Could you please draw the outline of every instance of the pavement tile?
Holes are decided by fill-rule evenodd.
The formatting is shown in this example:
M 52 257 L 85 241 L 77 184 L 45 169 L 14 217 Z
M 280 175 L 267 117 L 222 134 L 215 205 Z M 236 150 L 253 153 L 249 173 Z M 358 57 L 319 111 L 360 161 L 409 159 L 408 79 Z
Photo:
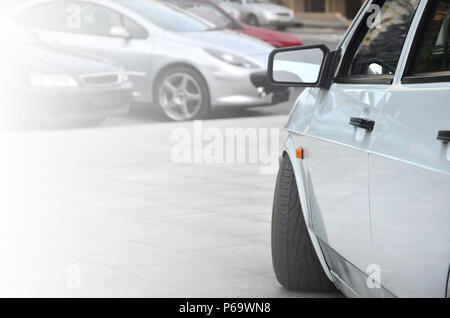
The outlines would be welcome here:
M 92 129 L 23 133 L 18 136 L 17 168 L 13 171 L 21 182 L 14 188 L 28 199 L 12 197 L 9 201 L 21 204 L 17 224 L 24 224 L 24 230 L 15 234 L 24 247 L 40 252 L 35 246 L 46 246 L 47 270 L 41 276 L 31 280 L 36 288 L 28 288 L 28 295 L 41 296 L 82 297 L 295 297 L 330 296 L 307 293 L 290 293 L 280 287 L 274 278 L 271 261 L 270 224 L 276 175 L 261 175 L 259 165 L 207 164 L 181 165 L 171 163 L 171 133 L 181 126 L 192 130 L 192 123 L 153 123 L 149 125 L 134 125 Z M 268 116 L 255 118 L 241 118 L 205 121 L 203 126 L 224 129 L 231 127 L 283 127 L 287 116 Z M 80 266 L 82 288 L 67 288 L 67 268 L 72 265 Z M 37 236 L 26 237 L 26 228 L 34 228 Z M 13 279 L 22 277 L 20 272 L 10 275 Z M 26 286 L 31 282 L 23 281 L 21 286 Z

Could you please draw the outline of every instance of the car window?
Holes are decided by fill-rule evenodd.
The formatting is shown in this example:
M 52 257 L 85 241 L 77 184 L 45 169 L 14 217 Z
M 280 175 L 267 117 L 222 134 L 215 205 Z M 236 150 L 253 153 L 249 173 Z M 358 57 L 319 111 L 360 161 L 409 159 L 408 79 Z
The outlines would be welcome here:
M 133 39 L 145 39 L 149 36 L 148 35 L 147 31 L 141 26 L 130 18 L 123 16 L 123 27 L 127 29 Z
M 356 37 L 358 41 L 354 47 L 346 54 L 350 54 L 351 60 L 345 71 L 344 76 L 359 76 L 368 77 L 375 76 L 393 76 L 396 70 L 404 43 L 416 11 L 420 0 L 386 0 L 377 2 L 379 6 L 379 19 L 374 19 L 373 21 L 365 20 Z
M 93 3 L 72 1 L 56 1 L 34 6 L 26 9 L 16 16 L 16 21 L 23 26 L 32 29 L 44 30 L 100 36 L 110 36 L 111 27 L 120 26 L 126 28 L 131 34 L 132 38 L 141 39 L 147 38 L 148 35 L 145 29 L 130 18 L 126 17 L 115 11 L 105 7 Z
M 18 14 L 15 19 L 19 24 L 27 28 L 32 29 L 48 30 L 53 31 L 68 32 L 68 20 L 67 15 L 68 7 L 68 3 L 64 1 L 59 2 L 54 2 L 42 4 L 37 5 L 26 9 Z
M 118 0 L 114 0 L 132 10 L 150 22 L 159 27 L 174 32 L 192 32 L 205 31 L 214 29 L 214 25 L 174 5 L 157 1 L 140 1 Z
M 431 17 L 432 18 L 427 24 L 423 31 L 423 35 L 419 43 L 418 49 L 412 68 L 410 75 L 419 75 L 428 73 L 445 72 L 450 72 L 450 66 L 450 0 L 440 0 L 433 9 Z
M 74 28 L 74 32 L 85 34 L 101 36 L 110 36 L 110 32 L 112 27 L 122 27 L 121 15 L 117 12 L 102 6 L 90 3 L 77 3 L 80 7 L 80 23 L 78 28 Z
M 208 3 L 191 3 L 181 3 L 181 7 L 189 12 L 198 16 L 215 25 L 218 29 L 222 29 L 227 28 L 234 25 L 234 21 L 225 14 L 218 9 L 212 4 Z

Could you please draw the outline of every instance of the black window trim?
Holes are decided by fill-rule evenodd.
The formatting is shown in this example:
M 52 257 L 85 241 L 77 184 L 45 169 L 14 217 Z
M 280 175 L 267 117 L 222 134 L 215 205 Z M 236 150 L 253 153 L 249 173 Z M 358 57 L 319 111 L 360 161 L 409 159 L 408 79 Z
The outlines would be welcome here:
M 372 76 L 362 75 L 353 75 L 351 76 L 339 77 L 335 78 L 334 83 L 341 84 L 359 84 L 364 85 L 362 84 L 384 85 L 390 85 L 393 83 L 394 75 L 376 75 Z
M 423 13 L 415 34 L 409 53 L 407 61 L 402 75 L 401 84 L 421 84 L 425 83 L 446 82 L 450 82 L 450 71 L 427 73 L 411 75 L 414 60 L 419 49 L 424 36 L 426 33 L 426 27 L 434 18 L 434 14 L 436 10 L 440 0 L 430 1 L 427 5 Z
M 407 76 L 402 79 L 402 84 L 414 84 L 425 83 L 446 82 L 450 82 L 450 71 L 445 71 L 443 72 L 439 72 L 425 73 L 417 75 L 413 75 Z

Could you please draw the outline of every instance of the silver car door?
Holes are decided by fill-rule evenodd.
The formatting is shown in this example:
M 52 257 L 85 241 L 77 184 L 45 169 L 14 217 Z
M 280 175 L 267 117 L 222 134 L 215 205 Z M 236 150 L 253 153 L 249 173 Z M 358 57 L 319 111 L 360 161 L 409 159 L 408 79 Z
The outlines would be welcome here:
M 387 92 L 391 86 L 411 19 L 418 5 L 419 0 L 409 0 L 401 1 L 387 0 L 378 2 L 380 9 L 381 25 L 374 27 L 367 23 L 370 13 L 362 14 L 359 23 L 355 23 L 353 36 L 349 37 L 343 45 L 345 51 L 337 77 L 329 90 L 320 93 L 307 130 L 308 138 L 299 145 L 309 149 L 308 168 L 310 179 L 310 206 L 314 231 L 319 237 L 329 265 L 340 282 L 349 286 L 360 296 L 379 296 L 378 290 L 371 290 L 365 281 L 372 270 L 372 251 L 371 222 L 369 206 L 369 151 L 372 133 L 377 127 L 373 120 L 374 111 L 382 105 L 387 97 Z M 399 33 L 393 36 L 393 30 Z M 370 57 L 368 63 L 364 57 Z M 380 62 L 375 57 L 381 57 Z
M 369 167 L 370 175 L 370 201 L 372 220 L 373 242 L 373 261 L 379 266 L 383 287 L 400 297 L 445 297 L 450 261 L 450 149 L 449 144 L 450 118 L 450 60 L 449 56 L 450 30 L 450 0 L 429 1 L 422 16 L 416 18 L 417 34 L 410 32 L 411 48 L 405 48 L 404 71 L 398 77 L 394 86 L 388 90 L 388 97 L 375 118 L 377 126 L 373 134 Z
M 139 96 L 148 94 L 152 91 L 146 87 L 147 81 L 147 76 L 151 63 L 151 55 L 152 43 L 146 30 L 132 19 L 111 8 L 85 1 L 53 1 L 30 7 L 19 14 L 20 21 L 38 34 L 41 40 L 46 43 L 65 48 L 69 48 L 111 61 L 123 67 L 135 85 L 135 95 Z M 129 37 L 120 31 L 124 30 L 128 31 Z M 116 32 L 119 27 L 119 35 L 114 33 L 114 27 Z

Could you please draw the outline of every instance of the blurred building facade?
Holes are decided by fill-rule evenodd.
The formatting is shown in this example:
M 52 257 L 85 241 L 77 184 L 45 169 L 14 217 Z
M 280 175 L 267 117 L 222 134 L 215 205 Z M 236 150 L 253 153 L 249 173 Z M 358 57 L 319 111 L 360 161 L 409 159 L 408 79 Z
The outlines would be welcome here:
M 348 19 L 353 19 L 356 14 L 361 7 L 365 0 L 284 0 L 283 3 L 292 9 L 297 13 L 309 12 L 314 13 L 335 13 L 339 14 Z

